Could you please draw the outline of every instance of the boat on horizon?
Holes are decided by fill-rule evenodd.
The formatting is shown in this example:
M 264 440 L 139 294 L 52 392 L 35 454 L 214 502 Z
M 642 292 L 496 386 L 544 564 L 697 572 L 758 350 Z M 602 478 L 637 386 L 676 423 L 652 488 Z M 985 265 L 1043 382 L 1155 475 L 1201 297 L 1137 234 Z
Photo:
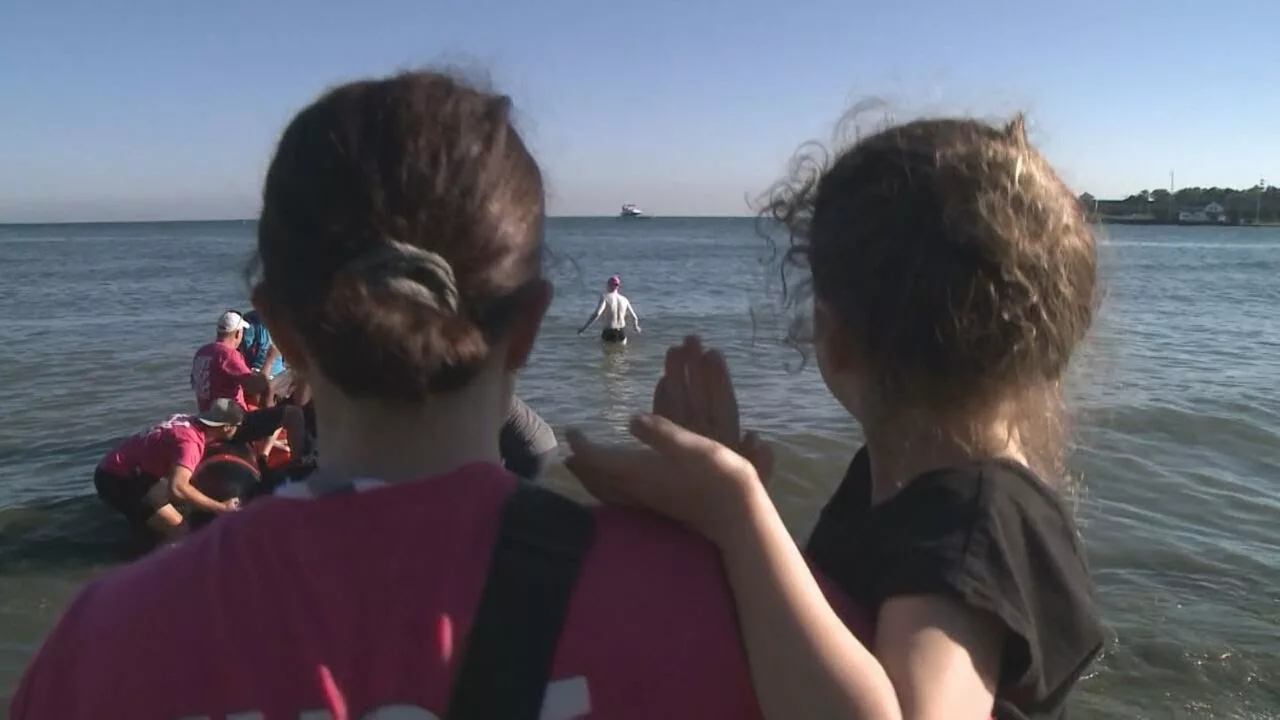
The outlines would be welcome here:
M 634 218 L 638 219 L 651 217 L 642 211 L 637 205 L 630 203 L 622 205 L 619 215 L 620 218 Z

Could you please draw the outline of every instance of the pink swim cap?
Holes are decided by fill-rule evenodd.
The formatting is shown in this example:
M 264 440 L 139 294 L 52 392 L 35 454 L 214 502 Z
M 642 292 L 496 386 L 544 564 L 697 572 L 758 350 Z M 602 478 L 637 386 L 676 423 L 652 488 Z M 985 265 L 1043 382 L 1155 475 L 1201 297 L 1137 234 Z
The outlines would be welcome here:
M 615 289 L 621 286 L 621 280 L 620 276 L 615 275 L 610 277 L 607 281 L 607 286 L 611 289 Z

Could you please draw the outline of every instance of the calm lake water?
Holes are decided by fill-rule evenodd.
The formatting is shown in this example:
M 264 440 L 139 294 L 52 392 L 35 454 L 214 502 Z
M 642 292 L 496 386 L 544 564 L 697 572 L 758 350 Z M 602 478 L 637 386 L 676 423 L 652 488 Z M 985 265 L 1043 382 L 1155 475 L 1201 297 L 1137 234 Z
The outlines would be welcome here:
M 1079 513 L 1111 638 L 1104 656 L 1075 698 L 1077 716 L 1117 718 L 1280 718 L 1280 320 L 1280 230 L 1110 227 L 1103 253 L 1109 296 L 1071 388 L 1080 444 L 1073 461 L 1086 482 Z M 0 699 L 4 701 L 41 638 L 84 579 L 119 561 L 126 534 L 92 495 L 90 472 L 115 439 L 193 405 L 187 380 L 192 350 L 209 339 L 218 312 L 247 304 L 241 273 L 254 238 L 251 222 L 0 227 L 0 409 Z M 558 429 L 577 424 L 620 436 L 627 416 L 648 403 L 666 346 L 693 330 L 727 353 L 738 384 L 746 423 L 763 431 L 781 451 L 775 496 L 797 538 L 805 536 L 841 476 L 860 437 L 857 427 L 826 394 L 813 368 L 794 371 L 800 356 L 776 343 L 782 333 L 758 310 L 766 301 L 765 245 L 744 219 L 557 219 L 548 232 L 557 296 L 519 392 Z M 620 273 L 647 331 L 623 352 L 604 354 L 595 338 L 575 336 L 606 275 Z M 570 484 L 562 468 L 554 468 L 551 482 Z

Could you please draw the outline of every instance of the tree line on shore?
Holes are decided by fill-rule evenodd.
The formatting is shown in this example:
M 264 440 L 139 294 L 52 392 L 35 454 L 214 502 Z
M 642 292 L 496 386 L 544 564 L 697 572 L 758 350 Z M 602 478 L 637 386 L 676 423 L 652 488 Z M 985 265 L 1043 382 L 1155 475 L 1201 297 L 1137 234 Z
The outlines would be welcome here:
M 1166 189 L 1146 190 L 1130 195 L 1122 200 L 1099 200 L 1087 192 L 1081 195 L 1079 200 L 1094 218 L 1121 217 L 1147 217 L 1159 222 L 1174 222 L 1182 212 L 1202 212 L 1213 203 L 1223 207 L 1222 216 L 1227 224 L 1280 223 L 1280 188 L 1269 185 L 1265 187 L 1259 185 L 1248 189 L 1187 187 L 1172 193 Z

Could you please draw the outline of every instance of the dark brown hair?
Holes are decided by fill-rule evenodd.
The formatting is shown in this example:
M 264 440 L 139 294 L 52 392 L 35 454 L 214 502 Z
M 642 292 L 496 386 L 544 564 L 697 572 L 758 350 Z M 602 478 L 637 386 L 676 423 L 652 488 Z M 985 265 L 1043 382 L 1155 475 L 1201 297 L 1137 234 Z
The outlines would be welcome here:
M 510 99 L 475 88 L 453 75 L 439 72 L 410 72 L 379 80 L 337 86 L 299 113 L 285 129 L 267 174 L 258 233 L 259 287 L 276 317 L 292 326 L 323 374 L 352 396 L 420 400 L 429 394 L 459 389 L 472 379 L 509 326 L 522 293 L 539 274 L 545 197 L 540 171 L 512 123 Z
M 783 292 L 792 308 L 811 293 L 834 312 L 851 348 L 869 373 L 878 414 L 890 414 L 928 408 L 936 413 L 965 413 L 1013 400 L 1025 404 L 1025 421 L 1018 431 L 1040 446 L 1041 465 L 1059 466 L 1060 438 L 1044 432 L 1057 428 L 1058 387 L 1072 354 L 1090 328 L 1098 296 L 1095 238 L 1077 199 L 1027 139 L 1021 115 L 1002 128 L 972 119 L 927 119 L 889 127 L 856 142 L 828 162 L 825 155 L 799 154 L 790 177 L 772 188 L 762 213 L 763 220 L 780 222 L 790 235 L 782 272 L 797 267 L 808 276 L 802 285 Z M 1048 399 L 1055 407 L 1027 400 Z

